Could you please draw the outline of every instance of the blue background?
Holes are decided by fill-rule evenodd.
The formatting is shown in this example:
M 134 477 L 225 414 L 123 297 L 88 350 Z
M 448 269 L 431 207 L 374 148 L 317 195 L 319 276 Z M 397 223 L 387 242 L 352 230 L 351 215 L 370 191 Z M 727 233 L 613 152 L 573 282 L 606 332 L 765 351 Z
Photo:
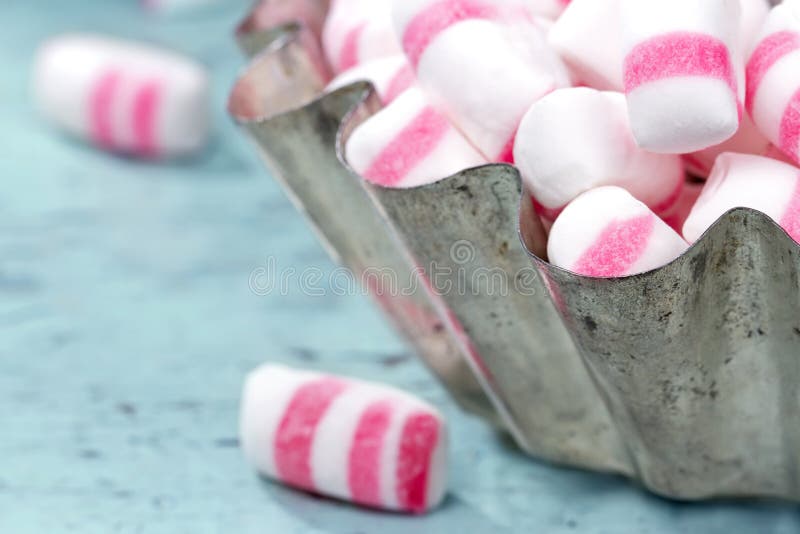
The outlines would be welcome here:
M 1 0 L 0 5 L 0 401 L 0 533 L 337 533 L 616 533 L 792 533 L 800 531 L 800 516 L 794 505 L 773 503 L 676 504 L 649 495 L 618 478 L 555 468 L 524 457 L 480 421 L 458 412 L 440 387 L 388 329 L 364 296 L 307 296 L 296 285 L 264 296 L 251 288 L 253 276 L 273 258 L 279 268 L 335 268 L 224 112 L 225 97 L 243 63 L 231 37 L 233 25 L 246 9 L 246 2 L 230 0 L 217 10 L 181 17 L 159 18 L 143 14 L 135 1 Z M 291 491 L 260 479 L 242 459 L 236 438 L 239 391 L 245 372 L 267 359 L 389 382 L 415 391 L 445 410 L 453 428 L 451 493 L 442 510 L 421 519 L 365 511 Z M 104 154 L 60 135 L 37 118 L 29 98 L 30 63 L 36 46 L 52 33 L 90 30 L 166 44 L 200 59 L 214 74 L 215 139 L 207 153 L 194 161 L 169 164 L 142 163 Z

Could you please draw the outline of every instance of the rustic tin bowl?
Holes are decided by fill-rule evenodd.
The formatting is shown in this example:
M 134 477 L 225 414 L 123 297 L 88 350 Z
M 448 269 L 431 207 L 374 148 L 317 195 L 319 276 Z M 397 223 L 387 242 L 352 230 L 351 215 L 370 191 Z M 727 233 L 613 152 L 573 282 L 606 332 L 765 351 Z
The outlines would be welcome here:
M 508 430 L 522 449 L 534 456 L 561 464 L 628 475 L 656 493 L 675 498 L 694 499 L 724 496 L 772 496 L 800 501 L 800 247 L 777 225 L 760 212 L 739 208 L 726 214 L 683 256 L 659 270 L 621 279 L 591 279 L 556 268 L 544 260 L 545 235 L 513 166 L 491 165 L 465 171 L 428 186 L 402 190 L 384 189 L 364 182 L 345 164 L 340 147 L 354 127 L 381 107 L 369 83 L 360 83 L 320 97 L 329 76 L 317 41 L 327 2 L 323 0 L 273 0 L 260 3 L 238 31 L 239 42 L 254 59 L 232 89 L 228 110 L 253 141 L 275 177 L 312 224 L 331 256 L 367 283 L 385 313 L 463 407 Z M 415 280 L 411 290 L 392 290 L 372 282 L 388 272 L 401 282 Z

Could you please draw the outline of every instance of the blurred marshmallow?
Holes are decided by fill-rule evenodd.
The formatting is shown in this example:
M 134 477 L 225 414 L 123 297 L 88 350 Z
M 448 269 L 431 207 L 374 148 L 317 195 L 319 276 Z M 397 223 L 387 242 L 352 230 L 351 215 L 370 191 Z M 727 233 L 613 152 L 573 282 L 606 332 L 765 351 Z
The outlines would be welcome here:
M 741 154 L 726 153 L 719 156 L 708 180 L 683 227 L 683 235 L 690 242 L 694 242 L 725 213 L 732 209 L 739 207 L 751 208 L 762 212 L 773 219 L 796 241 L 800 242 L 800 170 L 791 165 L 768 158 Z
M 574 79 L 578 82 L 597 89 L 606 90 L 623 91 L 623 51 L 620 6 L 620 0 L 573 0 L 554 24 L 548 35 L 549 42 L 560 55 L 571 71 Z
M 795 162 L 800 162 L 800 0 L 788 0 L 773 8 L 769 15 L 747 64 L 747 88 L 746 107 L 758 127 L 767 138 Z
M 413 70 L 403 54 L 381 58 L 371 60 L 342 73 L 331 81 L 326 90 L 332 91 L 359 81 L 368 81 L 372 83 L 385 106 L 414 84 L 415 78 Z
M 391 15 L 392 0 L 335 0 L 332 4 L 323 28 L 322 41 L 327 59 L 335 73 L 340 73 L 367 61 L 373 59 L 397 54 L 402 52 L 392 26 Z
M 90 35 L 75 34 L 57 37 L 45 43 L 38 51 L 34 67 L 34 96 L 43 116 L 71 134 L 90 140 L 101 148 L 142 157 L 174 156 L 194 152 L 202 148 L 207 140 L 209 125 L 209 83 L 204 69 L 193 61 L 174 53 L 146 45 Z
M 393 102 L 370 118 L 353 131 L 346 145 L 346 158 L 351 167 L 366 180 L 382 186 L 400 188 L 411 187 L 434 182 L 468 168 L 487 163 L 486 159 L 472 147 L 441 113 L 429 105 L 422 91 L 415 87 L 406 91 Z
M 644 272 L 663 266 L 678 257 L 688 248 L 688 244 L 672 229 L 644 205 L 622 188 L 608 186 L 594 189 L 582 194 L 569 204 L 554 223 L 549 236 L 548 247 L 549 260 L 555 265 L 581 275 L 596 277 L 622 277 Z
M 514 136 L 520 120 L 531 104 L 544 95 L 569 83 L 566 69 L 554 52 L 546 44 L 543 32 L 525 10 L 511 3 L 482 0 L 405 0 L 395 4 L 393 13 L 396 31 L 405 52 L 416 72 L 418 83 L 431 97 L 433 105 L 442 110 L 467 138 L 491 161 L 511 162 Z
M 739 47 L 740 7 L 739 0 L 621 0 L 624 46 L 624 82 L 633 132 L 638 144 L 649 151 L 668 153 L 684 153 L 697 151 L 720 143 L 731 137 L 738 128 L 741 111 L 739 91 L 743 82 Z
M 516 140 L 514 158 L 526 184 L 541 207 L 540 212 L 544 217 L 550 217 L 580 194 L 595 187 L 606 185 L 618 185 L 659 213 L 668 210 L 677 198 L 685 178 L 682 162 L 679 156 L 646 152 L 637 146 L 630 130 L 624 97 L 621 93 L 603 92 L 588 88 L 569 88 L 558 90 L 536 102 L 522 120 Z
M 444 496 L 447 480 L 447 430 L 445 421 L 435 408 L 405 392 L 386 386 L 266 364 L 251 372 L 246 379 L 241 402 L 240 425 L 240 441 L 246 457 L 262 474 L 297 488 L 346 500 L 366 506 L 421 514 L 438 505 Z

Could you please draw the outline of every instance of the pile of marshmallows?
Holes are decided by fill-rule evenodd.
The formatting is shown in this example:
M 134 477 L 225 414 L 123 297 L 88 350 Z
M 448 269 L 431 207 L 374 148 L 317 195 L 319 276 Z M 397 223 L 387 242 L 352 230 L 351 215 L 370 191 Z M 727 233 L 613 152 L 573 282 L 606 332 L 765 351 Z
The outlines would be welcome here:
M 586 276 L 619 277 L 652 270 L 676 258 L 726 211 L 736 207 L 755 208 L 773 218 L 796 240 L 800 240 L 800 146 L 800 0 L 787 0 L 770 10 L 768 0 L 333 0 L 323 35 L 326 56 L 338 75 L 330 85 L 331 91 L 358 80 L 371 80 L 385 107 L 353 132 L 346 145 L 346 160 L 363 178 L 386 187 L 409 187 L 429 183 L 471 167 L 496 161 L 517 165 L 540 215 L 550 229 L 548 252 L 551 263 Z

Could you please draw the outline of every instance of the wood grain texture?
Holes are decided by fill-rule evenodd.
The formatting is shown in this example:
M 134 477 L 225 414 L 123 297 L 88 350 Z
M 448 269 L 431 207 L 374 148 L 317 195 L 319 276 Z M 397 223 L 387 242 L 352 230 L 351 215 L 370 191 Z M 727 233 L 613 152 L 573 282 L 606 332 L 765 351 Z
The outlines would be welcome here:
M 0 96 L 0 358 L 0 533 L 304 533 L 345 534 L 571 532 L 610 533 L 791 533 L 800 529 L 796 507 L 778 504 L 719 504 L 683 506 L 646 495 L 622 480 L 547 466 L 525 458 L 481 422 L 459 413 L 424 368 L 408 355 L 364 296 L 307 295 L 294 282 L 284 294 L 259 295 L 250 288 L 251 277 L 273 257 L 278 269 L 318 267 L 327 277 L 334 269 L 302 221 L 225 115 L 222 102 L 241 63 L 230 33 L 247 2 L 236 0 L 212 15 L 160 20 L 143 16 L 134 1 L 37 1 L 0 3 Z M 242 460 L 236 435 L 239 390 L 246 371 L 267 359 L 384 381 L 415 391 L 444 410 L 453 426 L 451 495 L 441 510 L 422 519 L 369 512 L 288 490 L 258 478 Z M 156 165 L 112 157 L 60 136 L 38 120 L 28 97 L 29 64 L 37 43 L 54 33 L 78 28 L 164 42 L 199 57 L 212 69 L 215 81 L 215 140 L 207 154 L 190 162 Z

